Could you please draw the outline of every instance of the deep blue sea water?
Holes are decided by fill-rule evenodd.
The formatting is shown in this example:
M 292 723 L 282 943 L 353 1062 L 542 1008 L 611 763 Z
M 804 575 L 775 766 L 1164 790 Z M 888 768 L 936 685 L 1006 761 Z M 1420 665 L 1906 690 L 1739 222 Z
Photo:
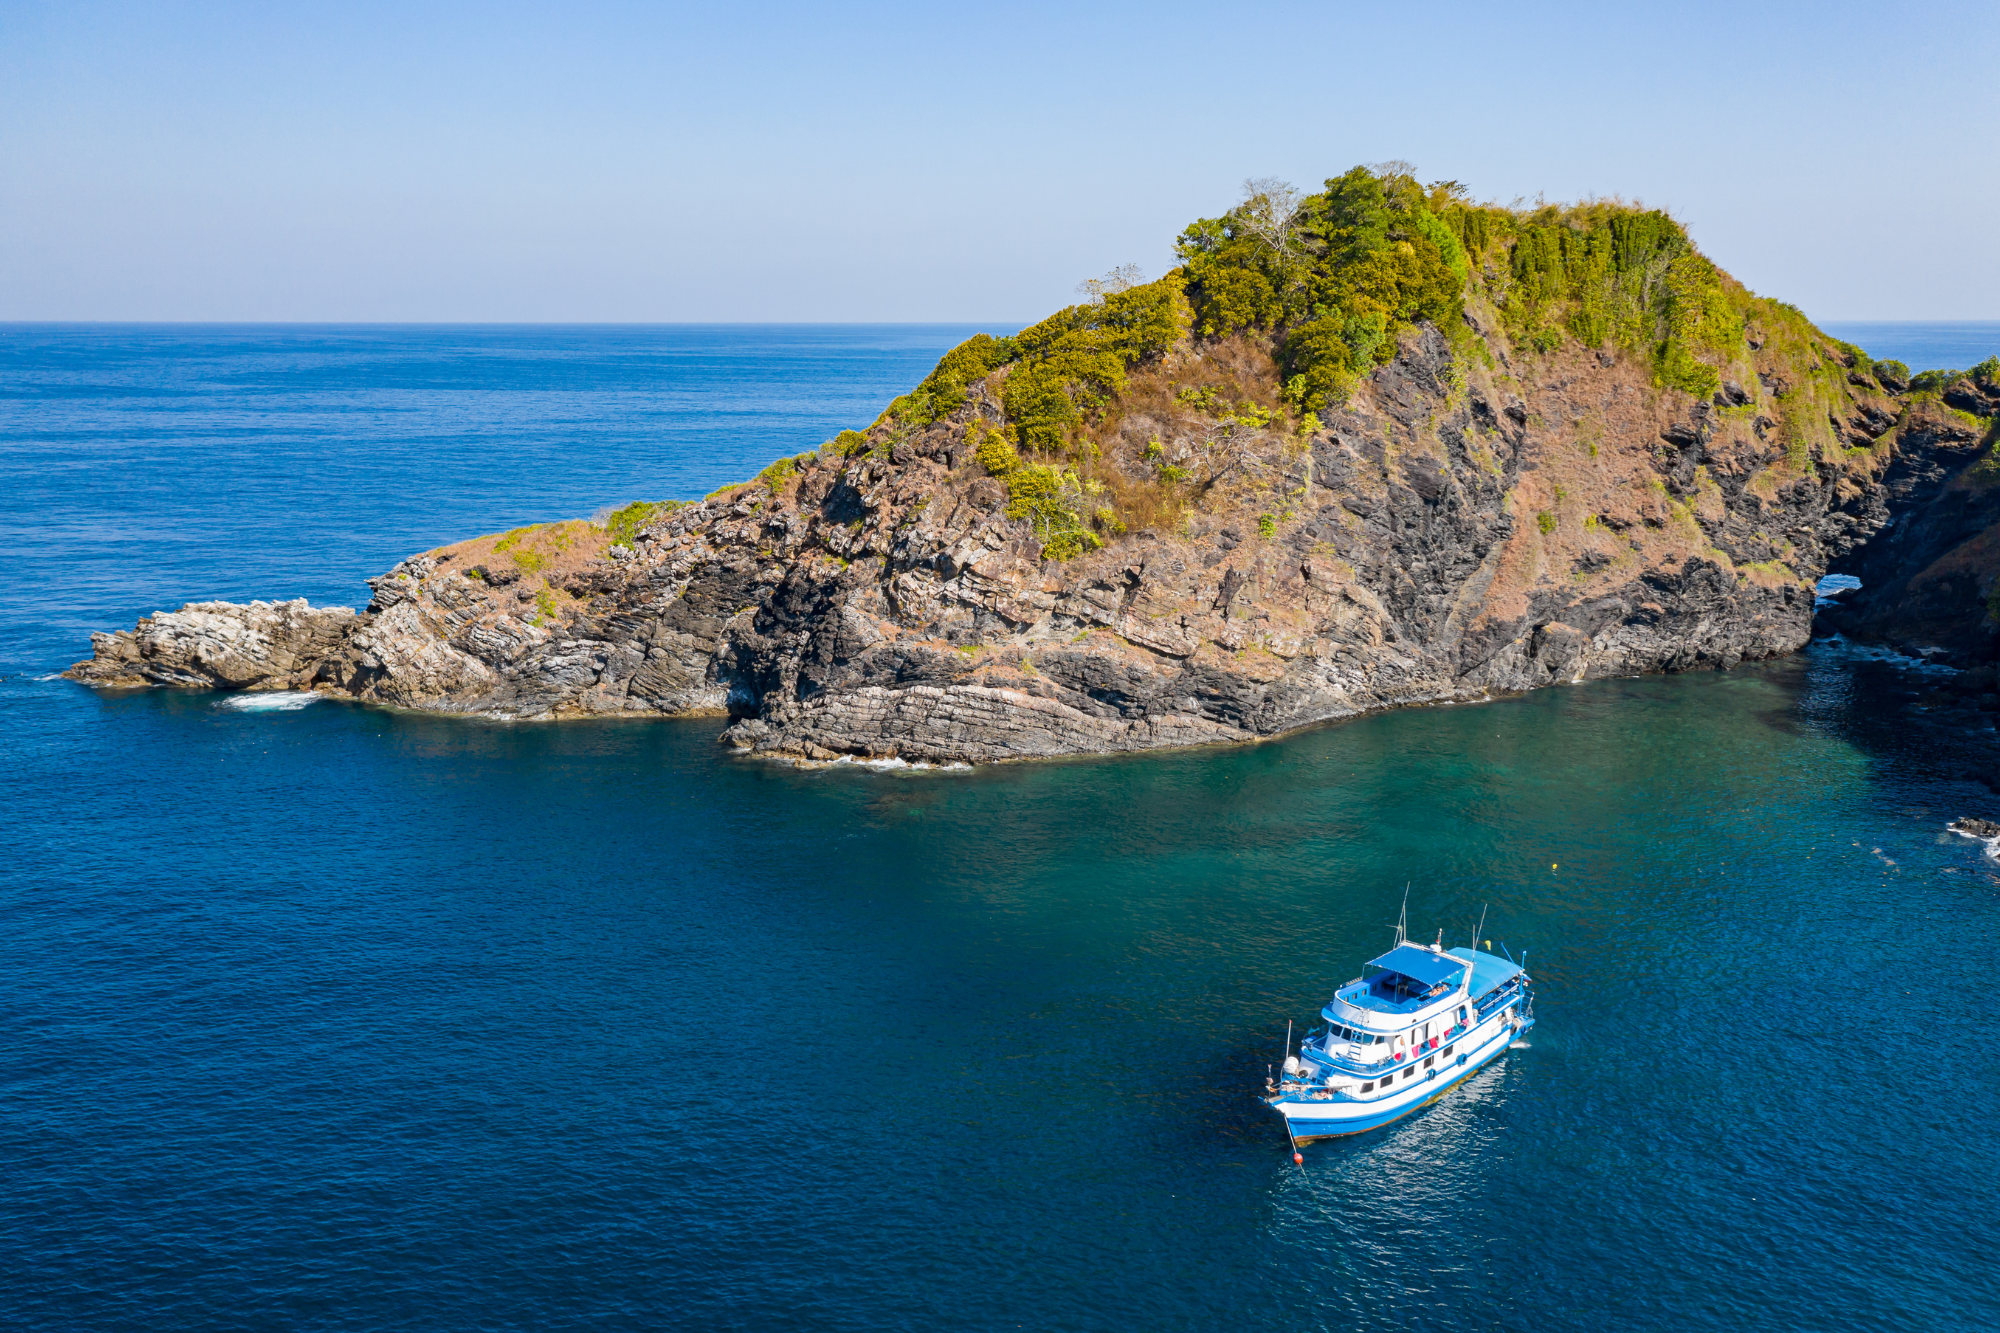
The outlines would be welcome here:
M 2000 354 L 2000 322 L 1922 322 L 1909 321 L 1835 322 L 1821 324 L 1827 332 L 1866 349 L 1874 358 L 1903 360 L 1914 371 L 1937 369 L 1968 369 L 1989 357 Z
M 1944 822 L 2000 807 L 1953 749 L 1893 707 L 1917 682 L 1894 665 L 1831 647 L 1732 672 L 1593 683 L 1480 706 L 1393 712 L 1253 746 L 944 773 L 778 767 L 725 757 L 713 721 L 497 725 L 341 705 L 247 711 L 207 693 L 97 694 L 42 676 L 87 651 L 86 633 L 192 597 L 294 594 L 355 603 L 365 576 L 438 541 L 646 496 L 697 495 L 870 416 L 967 329 L 56 329 L 0 328 L 0 509 L 9 598 L 0 695 L 0 801 L 12 843 L 0 881 L 0 1324 L 10 1328 L 640 1329 L 1988 1329 L 2000 1322 L 2000 1125 L 1995 1116 L 2000 867 Z M 1525 1045 L 1432 1110 L 1368 1137 L 1309 1147 L 1299 1168 L 1253 1093 L 1285 1035 L 1387 941 L 1406 881 L 1413 924 L 1462 942 L 1480 913 L 1539 978 L 1538 1025 Z

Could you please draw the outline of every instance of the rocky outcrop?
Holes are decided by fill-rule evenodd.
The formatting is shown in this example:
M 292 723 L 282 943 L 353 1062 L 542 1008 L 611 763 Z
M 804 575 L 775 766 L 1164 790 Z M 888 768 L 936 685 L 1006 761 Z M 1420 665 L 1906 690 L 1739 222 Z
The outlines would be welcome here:
M 96 656 L 70 673 L 91 684 L 307 689 L 400 707 L 512 717 L 727 714 L 726 741 L 748 752 L 820 761 L 848 755 L 963 763 L 1252 739 L 1383 707 L 1478 698 L 1594 677 L 1731 665 L 1796 649 L 1812 634 L 1815 582 L 1832 561 L 1868 569 L 1878 550 L 1895 570 L 1985 534 L 1987 495 L 1967 471 L 1984 437 L 1954 410 L 1891 393 L 1858 369 L 1842 380 L 1832 344 L 1780 356 L 1752 338 L 1720 390 L 1705 400 L 1658 387 L 1647 363 L 1576 346 L 1532 356 L 1477 330 L 1471 343 L 1419 324 L 1340 408 L 1294 428 L 1282 414 L 1216 406 L 1278 402 L 1269 343 L 1189 340 L 1137 370 L 1088 435 L 1089 485 L 1104 497 L 1103 544 L 1064 562 L 1045 558 L 1046 533 L 979 451 L 1004 425 L 1003 370 L 972 384 L 958 409 L 918 429 L 889 425 L 692 505 L 663 507 L 625 532 L 568 522 L 487 537 L 413 557 L 375 581 L 365 611 L 311 610 L 302 603 L 197 604 L 94 639 Z
M 1993 611 L 2000 580 L 2000 469 L 1992 461 L 1993 422 L 2000 417 L 2000 392 L 1961 378 L 1938 395 L 1914 402 L 1896 434 L 1894 452 L 1879 484 L 1858 498 L 1852 510 L 1868 540 L 1850 542 L 1828 571 L 1856 576 L 1862 584 L 1823 612 L 1824 626 L 1857 639 L 1890 644 L 1912 654 L 1962 666 L 2000 658 L 2000 628 Z
M 160 612 L 141 620 L 134 630 L 92 635 L 94 657 L 70 669 L 71 678 L 107 688 L 128 688 L 157 686 L 249 690 L 305 689 L 328 658 L 342 651 L 358 619 L 352 608 L 312 608 L 302 599 L 280 602 L 254 601 L 246 605 L 223 602 L 192 603 L 175 612 Z

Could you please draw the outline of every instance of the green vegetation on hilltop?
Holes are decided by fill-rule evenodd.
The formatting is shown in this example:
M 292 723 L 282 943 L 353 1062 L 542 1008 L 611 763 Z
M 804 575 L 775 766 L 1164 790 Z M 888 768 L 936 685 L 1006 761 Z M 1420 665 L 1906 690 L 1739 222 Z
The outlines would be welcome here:
M 1405 163 L 1355 168 L 1308 197 L 1271 183 L 1253 183 L 1245 202 L 1221 218 L 1198 220 L 1178 239 L 1197 331 L 1214 336 L 1244 329 L 1266 330 L 1277 342 L 1287 402 L 1297 411 L 1316 411 L 1343 400 L 1369 366 L 1392 359 L 1400 329 L 1424 319 L 1451 331 L 1471 294 L 1490 299 L 1515 345 L 1546 353 L 1572 337 L 1590 348 L 1614 345 L 1651 358 L 1660 383 L 1702 396 L 1714 392 L 1719 378 L 1701 354 L 1727 358 L 1741 337 L 1742 313 L 1720 272 L 1694 249 L 1683 229 L 1666 214 L 1612 201 L 1519 210 L 1469 203 L 1456 181 L 1421 186 Z
M 885 458 L 899 443 L 954 417 L 982 381 L 1002 412 L 998 426 L 975 417 L 966 436 L 987 473 L 1008 486 L 1008 514 L 1030 521 L 1050 558 L 1075 556 L 1130 526 L 1170 527 L 1224 480 L 1237 487 L 1257 469 L 1245 459 L 1276 434 L 1295 447 L 1319 429 L 1317 415 L 1343 404 L 1373 367 L 1393 360 L 1405 330 L 1427 321 L 1442 330 L 1459 356 L 1521 376 L 1521 356 L 1549 356 L 1568 346 L 1617 350 L 1649 367 L 1655 384 L 1749 414 L 1777 399 L 1787 463 L 1803 469 L 1814 452 L 1841 448 L 1836 409 L 1869 376 L 1899 392 L 1910 372 L 1822 334 L 1796 308 L 1754 296 L 1697 251 L 1682 226 L 1666 213 L 1611 198 L 1566 205 L 1503 206 L 1474 202 L 1456 181 L 1420 184 L 1408 163 L 1355 166 L 1309 195 L 1276 181 L 1247 182 L 1243 201 L 1221 216 L 1196 220 L 1177 237 L 1178 268 L 1148 284 L 1130 267 L 1082 285 L 1089 298 L 1007 338 L 980 334 L 951 349 L 914 390 L 893 400 L 867 431 L 844 431 L 819 449 L 825 459 Z M 1119 446 L 1121 426 L 1143 416 L 1154 434 L 1137 471 L 1105 457 Z M 781 458 L 757 478 L 774 490 L 788 483 L 795 463 Z
M 981 332 L 947 352 L 930 374 L 912 391 L 893 400 L 877 422 L 911 426 L 926 426 L 955 412 L 966 400 L 968 387 L 1013 359 L 1017 353 L 1013 339 L 997 339 Z M 855 450 L 846 442 L 848 436 L 858 436 L 858 432 L 843 432 L 834 444 L 850 457 Z
M 1105 293 L 1098 301 L 1070 307 L 1015 335 L 1020 364 L 1011 371 L 1002 392 L 1003 407 L 1021 446 L 1048 453 L 1061 449 L 1068 441 L 1071 427 L 1123 388 L 1129 367 L 1165 352 L 1187 328 L 1186 307 L 1178 273 L 1158 281 Z
M 1188 322 L 1179 273 L 1152 283 L 1106 282 L 1096 284 L 1096 299 L 1065 309 L 1007 339 L 980 334 L 952 349 L 916 389 L 892 402 L 875 424 L 896 436 L 934 423 L 964 405 L 969 385 L 1002 367 L 1010 367 L 1002 393 L 1002 404 L 1020 446 L 1043 452 L 1060 452 L 1070 441 L 1071 429 L 1120 390 L 1132 365 L 1165 352 L 1184 333 Z
M 1396 331 L 1424 318 L 1441 324 L 1460 313 L 1471 263 L 1458 229 L 1439 218 L 1413 177 L 1403 170 L 1358 167 L 1327 183 L 1324 193 L 1303 197 L 1276 182 L 1253 183 L 1245 202 L 1221 218 L 1199 220 L 1182 233 L 1176 248 L 1185 268 L 1196 330 L 1217 337 L 1247 328 L 1267 331 L 1277 339 L 1287 399 L 1298 411 L 1314 411 L 1345 398 L 1359 373 L 1394 354 Z

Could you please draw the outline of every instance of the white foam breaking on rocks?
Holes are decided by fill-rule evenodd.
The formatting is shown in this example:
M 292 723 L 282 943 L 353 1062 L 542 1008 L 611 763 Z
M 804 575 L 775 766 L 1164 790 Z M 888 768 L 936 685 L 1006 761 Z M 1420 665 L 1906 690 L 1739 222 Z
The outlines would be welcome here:
M 1947 827 L 1952 833 L 1979 842 L 1983 845 L 1985 856 L 2000 862 L 2000 835 L 1989 836 L 1959 826 L 1965 820 L 1951 822 Z
M 304 708 L 318 701 L 321 696 L 313 692 L 274 691 L 236 695 L 221 702 L 219 707 L 248 712 L 279 711 L 292 711 Z
M 969 771 L 973 765 L 963 763 L 938 764 L 920 761 L 908 761 L 898 758 L 864 758 L 848 755 L 843 755 L 830 760 L 791 759 L 793 766 L 803 768 L 861 767 L 881 771 Z

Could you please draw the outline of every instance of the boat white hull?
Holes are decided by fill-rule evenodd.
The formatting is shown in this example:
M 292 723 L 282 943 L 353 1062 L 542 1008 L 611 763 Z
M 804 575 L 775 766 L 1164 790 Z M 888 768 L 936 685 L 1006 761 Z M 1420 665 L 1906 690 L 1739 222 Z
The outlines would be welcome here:
M 1298 1142 L 1363 1133 L 1399 1119 L 1434 1102 L 1486 1064 L 1505 1053 L 1520 1030 L 1532 1025 L 1532 1020 L 1513 1022 L 1514 1006 L 1510 1005 L 1489 1017 L 1457 1044 L 1449 1063 L 1417 1072 L 1419 1076 L 1403 1081 L 1400 1067 L 1396 1073 L 1398 1088 L 1387 1095 L 1366 1098 L 1316 1097 L 1309 1093 L 1286 1093 L 1267 1101 L 1284 1116 L 1293 1139 Z

